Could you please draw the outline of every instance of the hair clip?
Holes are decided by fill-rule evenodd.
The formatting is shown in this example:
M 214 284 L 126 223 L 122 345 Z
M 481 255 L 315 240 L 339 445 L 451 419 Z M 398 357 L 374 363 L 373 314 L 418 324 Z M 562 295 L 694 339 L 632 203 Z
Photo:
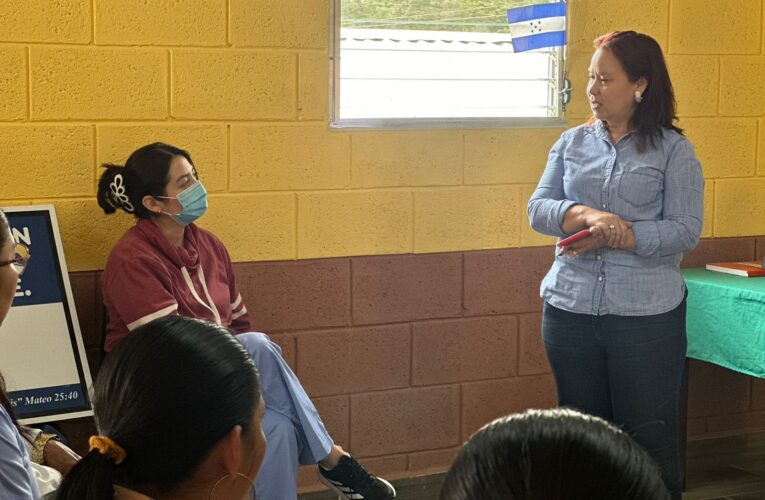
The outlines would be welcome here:
M 130 213 L 134 213 L 134 208 L 126 194 L 126 190 L 122 174 L 116 174 L 113 181 L 109 184 L 112 197 L 119 202 L 121 208 Z

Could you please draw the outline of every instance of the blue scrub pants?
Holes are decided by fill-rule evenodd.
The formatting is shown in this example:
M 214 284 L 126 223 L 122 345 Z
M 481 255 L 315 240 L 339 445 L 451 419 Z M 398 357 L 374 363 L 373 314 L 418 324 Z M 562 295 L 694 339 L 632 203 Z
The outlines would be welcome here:
M 235 336 L 249 352 L 260 374 L 261 391 L 266 406 L 262 424 L 267 441 L 267 448 L 263 463 L 256 480 L 256 500 L 295 500 L 297 496 L 297 465 L 315 464 L 326 457 L 334 444 L 326 430 L 316 409 L 294 373 L 284 360 L 279 346 L 263 333 L 252 332 Z

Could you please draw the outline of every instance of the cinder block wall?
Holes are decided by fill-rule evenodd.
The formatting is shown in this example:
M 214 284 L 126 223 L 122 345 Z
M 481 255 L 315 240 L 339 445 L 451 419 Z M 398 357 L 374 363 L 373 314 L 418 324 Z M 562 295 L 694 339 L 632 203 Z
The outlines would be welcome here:
M 113 0 L 4 0 L 0 10 L 0 205 L 51 203 L 56 207 L 86 340 L 97 367 L 98 273 L 112 244 L 133 221 L 127 215 L 104 217 L 94 201 L 100 163 L 124 161 L 133 148 L 160 139 L 189 149 L 211 194 L 211 209 L 201 222 L 228 243 L 257 327 L 272 332 L 318 404 L 337 439 L 379 469 L 395 475 L 444 467 L 465 435 L 496 414 L 553 402 L 552 383 L 538 343 L 538 281 L 550 260 L 552 240 L 531 232 L 525 219 L 525 203 L 543 169 L 548 149 L 562 130 L 537 129 L 329 132 L 328 127 L 328 0 L 154 0 L 148 3 Z M 593 37 L 614 29 L 634 29 L 652 34 L 666 51 L 676 87 L 682 125 L 696 146 L 706 174 L 705 244 L 698 255 L 751 259 L 758 250 L 754 236 L 765 234 L 765 71 L 762 0 L 570 0 L 569 72 L 576 88 L 568 113 L 571 126 L 589 116 L 584 90 Z M 694 435 L 764 427 L 763 386 L 758 382 L 697 363 L 690 377 L 708 390 L 691 396 L 691 429 Z M 336 366 L 345 377 L 327 375 L 326 366 Z
M 213 197 L 211 212 L 202 222 L 225 239 L 236 261 L 286 260 L 344 256 L 442 252 L 535 246 L 552 243 L 527 229 L 524 204 L 543 168 L 547 151 L 561 130 L 538 129 L 330 132 L 327 127 L 328 89 L 328 0 L 158 0 L 146 3 L 111 0 L 7 0 L 0 5 L 0 83 L 0 169 L 14 174 L 0 185 L 0 204 L 53 203 L 58 210 L 70 270 L 99 270 L 111 245 L 131 222 L 129 216 L 103 217 L 93 202 L 99 163 L 123 160 L 137 146 L 152 140 L 165 140 L 189 148 Z M 589 116 L 584 91 L 592 38 L 608 30 L 633 28 L 653 35 L 665 48 L 677 90 L 681 122 L 698 149 L 707 176 L 705 238 L 765 234 L 765 164 L 764 157 L 765 67 L 761 0 L 634 0 L 628 9 L 619 1 L 572 0 L 569 69 L 576 90 L 568 114 L 572 126 Z

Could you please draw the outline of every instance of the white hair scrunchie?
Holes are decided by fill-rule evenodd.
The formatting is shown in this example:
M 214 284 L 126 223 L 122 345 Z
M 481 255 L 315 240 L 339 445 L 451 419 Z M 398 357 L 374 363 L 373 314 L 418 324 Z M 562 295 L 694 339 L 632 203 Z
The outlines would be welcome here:
M 116 174 L 113 181 L 109 184 L 110 190 L 112 194 L 112 198 L 119 203 L 121 208 L 123 208 L 126 212 L 133 213 L 134 209 L 133 205 L 131 204 L 127 195 L 125 186 L 122 174 Z

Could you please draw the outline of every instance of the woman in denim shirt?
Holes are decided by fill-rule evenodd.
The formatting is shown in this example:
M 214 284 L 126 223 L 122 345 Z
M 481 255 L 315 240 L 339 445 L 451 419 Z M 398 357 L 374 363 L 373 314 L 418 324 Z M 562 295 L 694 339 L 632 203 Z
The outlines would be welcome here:
M 6 391 L 4 380 L 0 373 L 0 500 L 38 500 L 39 493 L 25 445 L 19 429 L 9 397 Z M 9 223 L 4 213 L 0 210 L 0 326 L 11 308 L 19 277 L 26 262 L 16 256 L 16 245 L 11 232 Z
M 557 251 L 554 263 L 540 286 L 544 305 L 542 330 L 545 346 L 557 386 L 558 402 L 612 421 L 634 437 L 660 465 L 665 483 L 675 499 L 681 498 L 681 478 L 679 460 L 679 398 L 686 346 L 685 325 L 685 286 L 678 267 L 684 253 L 694 248 L 699 240 L 703 215 L 703 176 L 693 148 L 676 125 L 674 93 L 658 42 L 646 35 L 631 31 L 610 33 L 595 40 L 595 52 L 591 59 L 587 92 L 593 116 L 588 123 L 565 132 L 551 150 L 546 169 L 527 206 L 531 226 L 541 233 L 563 237 L 589 227 L 592 235 Z

